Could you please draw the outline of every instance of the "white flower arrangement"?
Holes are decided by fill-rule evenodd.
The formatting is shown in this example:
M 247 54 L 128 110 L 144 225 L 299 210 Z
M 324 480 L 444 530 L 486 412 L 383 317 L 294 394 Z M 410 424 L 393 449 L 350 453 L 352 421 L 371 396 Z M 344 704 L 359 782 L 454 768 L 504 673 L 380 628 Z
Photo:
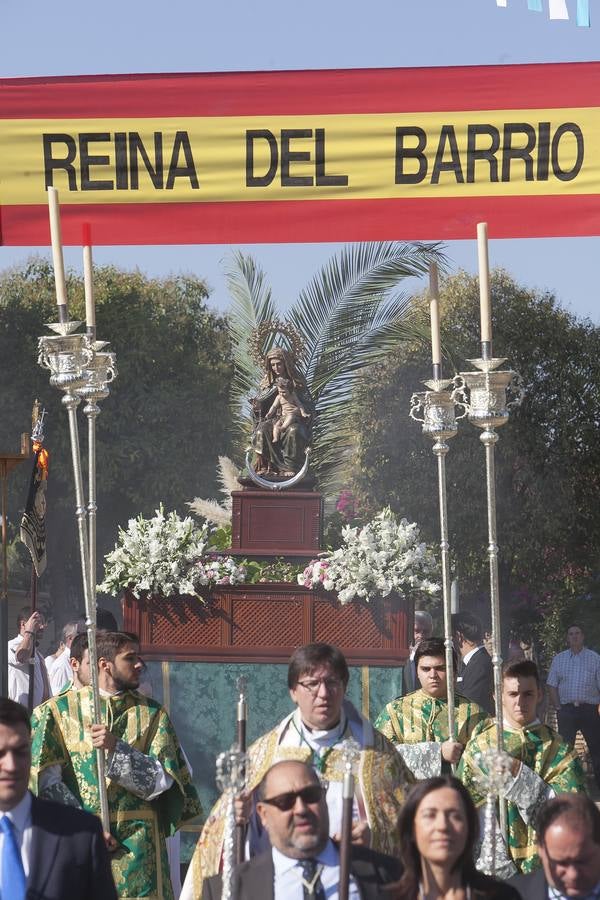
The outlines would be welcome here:
M 368 601 L 380 597 L 388 596 L 392 591 L 405 596 L 416 591 L 432 595 L 439 591 L 440 586 L 429 577 L 437 573 L 437 563 L 432 549 L 420 539 L 420 531 L 416 523 L 409 523 L 405 518 L 398 521 L 391 509 L 386 508 L 364 527 L 345 526 L 342 531 L 343 542 L 341 547 L 312 561 L 298 578 L 299 584 L 309 588 L 320 588 L 336 591 L 342 605 L 360 597 Z
M 230 557 L 220 556 L 210 551 L 210 528 L 205 522 L 200 528 L 189 516 L 182 520 L 175 511 L 165 515 L 162 504 L 152 519 L 140 517 L 129 520 L 127 529 L 119 529 L 118 541 L 114 550 L 106 555 L 104 578 L 97 591 L 115 594 L 128 587 L 137 598 L 142 593 L 157 594 L 167 597 L 175 594 L 197 596 L 199 587 L 211 584 L 235 584 L 245 581 L 245 569 Z

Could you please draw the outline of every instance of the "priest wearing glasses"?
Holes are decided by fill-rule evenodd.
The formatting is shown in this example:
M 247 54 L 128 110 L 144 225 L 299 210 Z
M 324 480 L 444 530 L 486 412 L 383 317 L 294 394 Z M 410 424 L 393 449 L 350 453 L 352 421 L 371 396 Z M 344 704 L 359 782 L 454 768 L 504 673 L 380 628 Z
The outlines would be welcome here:
M 269 834 L 258 812 L 256 789 L 268 770 L 280 760 L 296 760 L 306 764 L 326 786 L 325 801 L 328 811 L 329 835 L 335 839 L 341 832 L 342 802 L 342 784 L 345 770 L 343 742 L 351 738 L 359 745 L 360 755 L 356 770 L 356 784 L 354 808 L 353 842 L 393 856 L 397 854 L 396 822 L 407 787 L 413 780 L 402 759 L 387 739 L 364 718 L 345 696 L 349 675 L 346 659 L 338 648 L 324 643 L 314 643 L 298 648 L 291 657 L 288 670 L 288 688 L 296 709 L 249 748 L 248 796 L 237 803 L 238 820 L 248 823 L 247 859 L 269 849 Z M 219 799 L 205 824 L 188 871 L 181 898 L 191 900 L 201 895 L 203 880 L 219 871 L 223 841 L 223 801 Z

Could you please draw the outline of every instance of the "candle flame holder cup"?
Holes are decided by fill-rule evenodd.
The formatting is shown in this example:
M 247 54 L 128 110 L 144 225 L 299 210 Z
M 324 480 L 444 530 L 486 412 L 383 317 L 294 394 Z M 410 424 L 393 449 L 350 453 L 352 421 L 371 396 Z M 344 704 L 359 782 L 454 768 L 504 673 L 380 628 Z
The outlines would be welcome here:
M 461 398 L 456 396 L 456 391 L 450 392 L 446 389 L 453 384 L 452 380 L 433 379 L 424 383 L 429 391 L 412 394 L 410 416 L 422 425 L 422 433 L 433 441 L 432 450 L 438 461 L 438 480 L 440 527 L 440 546 L 442 569 L 442 582 L 446 667 L 448 674 L 448 716 L 449 734 L 451 738 L 456 736 L 453 667 L 453 647 L 451 621 L 451 596 L 450 555 L 448 535 L 445 458 L 449 450 L 448 441 L 457 435 L 457 421 L 466 415 L 466 407 Z M 456 406 L 462 407 L 462 413 L 456 416 Z
M 44 368 L 50 371 L 50 384 L 65 392 L 67 396 L 85 383 L 84 369 L 93 358 L 94 352 L 90 345 L 86 335 L 82 333 L 67 333 L 63 334 L 43 336 L 39 338 L 38 345 L 39 352 L 38 363 Z M 69 323 L 69 325 L 76 326 L 82 323 Z M 67 406 L 66 396 L 63 401 Z M 47 326 L 53 328 L 54 324 Z

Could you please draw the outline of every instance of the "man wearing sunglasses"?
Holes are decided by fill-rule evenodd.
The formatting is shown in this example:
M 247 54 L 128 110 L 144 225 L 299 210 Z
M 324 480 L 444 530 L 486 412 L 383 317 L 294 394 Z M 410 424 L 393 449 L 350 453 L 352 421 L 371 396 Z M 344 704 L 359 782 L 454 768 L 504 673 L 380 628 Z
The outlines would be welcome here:
M 368 846 L 380 852 L 395 856 L 398 852 L 396 823 L 406 789 L 412 778 L 402 759 L 387 739 L 372 726 L 345 697 L 349 674 L 345 658 L 337 648 L 327 644 L 315 643 L 298 648 L 291 657 L 288 672 L 288 685 L 291 698 L 296 707 L 280 724 L 257 740 L 249 749 L 248 796 L 237 801 L 238 820 L 248 825 L 247 858 L 269 849 L 271 833 L 265 829 L 258 808 L 256 789 L 267 771 L 278 761 L 294 759 L 307 764 L 315 774 L 328 782 L 325 801 L 328 810 L 329 834 L 334 838 L 341 833 L 342 783 L 345 769 L 343 743 L 351 738 L 358 744 L 360 755 L 355 767 L 356 785 L 354 808 L 353 843 Z M 213 809 L 199 839 L 184 885 L 181 900 L 195 900 L 201 893 L 203 879 L 219 871 L 223 840 L 223 801 L 219 800 Z
M 235 869 L 234 896 L 239 900 L 303 900 L 308 897 L 333 899 L 338 897 L 337 888 L 340 879 L 339 848 L 330 838 L 326 790 L 311 767 L 298 761 L 280 761 L 270 769 L 257 787 L 257 813 L 270 838 L 271 848 Z M 379 896 L 378 886 L 396 879 L 400 876 L 400 865 L 397 860 L 359 845 L 353 845 L 351 853 L 351 874 L 348 900 L 368 900 Z M 221 900 L 221 876 L 213 876 L 204 882 L 202 900 Z

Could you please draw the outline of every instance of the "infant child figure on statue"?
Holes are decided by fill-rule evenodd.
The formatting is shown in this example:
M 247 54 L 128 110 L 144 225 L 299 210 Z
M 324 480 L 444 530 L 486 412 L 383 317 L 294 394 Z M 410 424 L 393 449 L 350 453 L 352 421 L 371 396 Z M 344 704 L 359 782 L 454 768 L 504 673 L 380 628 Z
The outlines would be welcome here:
M 309 419 L 310 415 L 303 406 L 294 390 L 292 380 L 281 377 L 277 377 L 276 382 L 277 388 L 277 396 L 267 414 L 266 418 L 275 418 L 273 425 L 273 443 L 278 443 L 282 433 L 287 432 L 292 423 L 302 418 Z M 295 474 L 283 472 L 284 475 Z

